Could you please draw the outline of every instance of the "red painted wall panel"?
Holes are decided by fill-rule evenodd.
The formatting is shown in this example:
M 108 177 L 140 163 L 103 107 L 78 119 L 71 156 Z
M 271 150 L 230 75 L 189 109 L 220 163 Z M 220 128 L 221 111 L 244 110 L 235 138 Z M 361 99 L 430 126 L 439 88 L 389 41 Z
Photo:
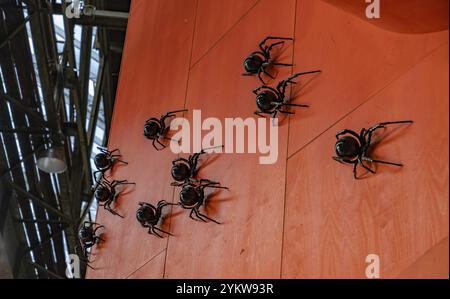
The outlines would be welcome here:
M 448 241 L 448 31 L 432 32 L 443 20 L 415 30 L 407 18 L 402 28 L 428 33 L 402 34 L 383 26 L 375 26 L 360 16 L 365 12 L 314 0 L 234 0 L 212 5 L 213 1 L 146 0 L 133 2 L 109 144 L 110 148 L 119 148 L 130 165 L 117 167 L 112 176 L 117 179 L 126 178 L 137 183 L 118 199 L 117 208 L 126 218 L 121 220 L 100 209 L 96 220 L 106 226 L 105 242 L 93 250 L 94 270 L 88 270 L 88 278 L 216 278 L 365 277 L 365 256 L 372 252 L 381 256 L 381 277 L 448 277 L 448 268 L 437 267 L 432 261 L 443 255 L 442 244 Z M 147 234 L 134 218 L 138 201 L 177 201 L 179 188 L 170 187 L 170 162 L 177 156 L 168 149 L 156 152 L 142 134 L 144 122 L 147 118 L 185 107 L 192 110 L 185 115 L 189 120 L 193 109 L 201 109 L 203 117 L 251 117 L 256 107 L 251 90 L 259 85 L 256 78 L 242 77 L 242 61 L 268 34 L 295 37 L 295 42 L 285 44 L 279 61 L 295 63 L 294 67 L 278 68 L 277 79 L 298 71 L 321 68 L 322 74 L 302 78 L 293 90 L 296 103 L 309 104 L 309 109 L 295 109 L 296 114 L 283 119 L 279 127 L 279 158 L 275 165 L 260 165 L 255 154 L 218 154 L 203 156 L 200 175 L 220 182 L 231 190 L 217 192 L 208 202 L 203 212 L 223 224 L 195 222 L 188 217 L 189 211 L 176 207 L 168 209 L 163 227 L 174 235 L 161 239 Z M 404 163 L 403 169 L 379 165 L 377 174 L 358 181 L 353 180 L 351 169 L 332 160 L 336 132 L 344 128 L 359 129 L 384 120 L 414 119 L 414 124 L 386 130 L 374 153 L 376 157 Z M 399 25 L 393 6 L 388 8 L 388 26 Z M 442 5 L 442 1 L 435 0 L 426 5 Z

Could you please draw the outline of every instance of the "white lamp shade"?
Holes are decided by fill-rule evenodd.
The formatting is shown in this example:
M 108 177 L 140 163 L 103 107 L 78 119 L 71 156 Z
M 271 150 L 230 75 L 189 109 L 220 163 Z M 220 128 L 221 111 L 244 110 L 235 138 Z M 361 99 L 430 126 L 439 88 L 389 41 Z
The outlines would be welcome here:
M 64 158 L 64 149 L 61 147 L 55 147 L 44 150 L 41 154 L 40 153 L 37 163 L 38 168 L 43 171 L 47 173 L 61 173 L 67 170 L 67 165 Z

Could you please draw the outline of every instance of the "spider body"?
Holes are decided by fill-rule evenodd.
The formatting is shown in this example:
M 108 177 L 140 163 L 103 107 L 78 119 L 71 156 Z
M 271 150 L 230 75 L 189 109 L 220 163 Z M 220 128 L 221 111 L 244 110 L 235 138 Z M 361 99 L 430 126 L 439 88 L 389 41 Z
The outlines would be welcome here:
M 104 207 L 108 211 L 112 214 L 124 218 L 116 212 L 111 208 L 111 204 L 115 201 L 119 193 L 116 191 L 116 187 L 120 185 L 134 184 L 136 183 L 131 183 L 126 180 L 119 180 L 121 181 L 114 180 L 110 182 L 105 179 L 100 181 L 95 189 L 94 195 L 95 199 L 99 202 L 99 205 Z
M 349 136 L 345 136 L 341 138 L 336 142 L 335 149 L 337 156 L 344 158 L 352 158 L 356 156 L 360 153 L 361 149 L 361 144 L 362 144 L 361 140 L 354 138 L 356 137 Z
M 292 38 L 276 37 L 269 36 L 259 43 L 259 50 L 251 53 L 244 61 L 244 68 L 246 72 L 242 75 L 249 76 L 257 75 L 261 82 L 265 85 L 265 83 L 262 77 L 262 73 L 273 79 L 274 78 L 271 74 L 267 72 L 266 67 L 271 65 L 284 66 L 292 66 L 292 64 L 278 63 L 272 59 L 271 51 L 273 47 L 279 45 L 283 44 L 285 40 L 293 40 Z M 276 41 L 268 45 L 266 43 L 269 41 Z
M 179 205 L 185 209 L 191 210 L 189 217 L 195 220 L 193 213 L 200 221 L 206 222 L 205 218 L 216 223 L 221 224 L 216 221 L 201 213 L 198 209 L 205 203 L 205 199 L 204 188 L 210 188 L 229 189 L 226 187 L 217 186 L 220 184 L 209 180 L 200 180 L 199 184 L 193 184 L 191 183 L 185 184 L 180 192 L 178 205 Z
M 161 238 L 163 237 L 156 231 L 159 231 L 170 235 L 171 234 L 156 227 L 156 226 L 161 218 L 163 206 L 172 205 L 163 200 L 158 202 L 156 207 L 153 205 L 148 203 L 142 202 L 139 203 L 139 207 L 136 213 L 136 217 L 139 223 L 144 227 L 149 228 L 148 233 L 150 234 L 154 234 Z
M 144 127 L 144 135 L 147 139 L 152 140 L 153 147 L 157 150 L 163 150 L 166 146 L 161 143 L 160 139 L 171 139 L 166 137 L 166 133 L 168 128 L 165 123 L 165 120 L 170 117 L 174 117 L 175 113 L 188 111 L 186 110 L 175 110 L 177 111 L 172 111 L 162 115 L 159 119 L 155 118 L 151 118 L 146 121 Z M 158 148 L 155 143 L 156 141 L 163 148 Z
M 97 169 L 98 170 L 94 172 L 94 177 L 96 182 L 98 183 L 104 176 L 105 172 L 109 170 L 113 167 L 116 162 L 120 162 L 124 164 L 128 164 L 128 163 L 118 158 L 122 155 L 118 154 L 113 154 L 119 150 L 117 149 L 110 151 L 105 148 L 100 147 L 96 147 L 101 151 L 94 158 L 94 164 Z M 97 173 L 101 173 L 100 177 L 98 179 L 97 177 Z
M 263 64 L 266 59 L 263 55 L 257 52 L 254 52 L 247 57 L 244 62 L 244 68 L 248 75 L 249 74 L 258 74 L 259 69 L 261 68 Z
M 173 186 L 180 186 L 184 184 L 184 183 L 188 183 L 192 181 L 196 181 L 196 178 L 198 170 L 198 160 L 201 155 L 208 152 L 205 151 L 209 149 L 204 149 L 199 152 L 191 155 L 187 159 L 183 158 L 178 158 L 172 161 L 172 167 L 171 172 L 172 178 L 176 181 L 170 184 Z M 222 147 L 224 146 L 219 146 Z M 213 148 L 208 148 L 211 149 Z
M 265 90 L 257 94 L 256 99 L 257 107 L 258 107 L 260 111 L 273 111 L 275 108 L 280 99 L 279 99 L 278 95 L 270 90 Z
M 336 136 L 335 151 L 337 156 L 333 157 L 334 160 L 342 163 L 353 164 L 353 173 L 355 179 L 359 179 L 356 168 L 359 163 L 363 168 L 372 173 L 376 172 L 362 163 L 366 161 L 370 163 L 379 163 L 397 166 L 403 166 L 402 164 L 373 159 L 368 156 L 372 140 L 373 133 L 377 130 L 391 124 L 398 124 L 411 123 L 414 121 L 408 120 L 405 121 L 383 122 L 375 125 L 367 129 L 363 128 L 359 134 L 354 131 L 347 129 L 340 131 Z
M 308 105 L 292 104 L 290 102 L 289 104 L 285 94 L 287 85 L 290 83 L 297 83 L 293 81 L 293 79 L 302 75 L 321 72 L 319 69 L 315 71 L 310 71 L 306 72 L 298 73 L 292 75 L 286 79 L 279 82 L 276 88 L 264 85 L 253 90 L 253 92 L 256 96 L 256 103 L 258 110 L 254 113 L 259 116 L 263 116 L 263 114 L 270 115 L 274 119 L 278 113 L 291 114 L 294 113 L 286 110 L 282 110 L 283 107 L 288 106 L 305 107 L 309 107 Z
M 80 242 L 84 257 L 87 258 L 87 249 L 91 248 L 92 247 L 100 241 L 104 241 L 103 240 L 100 236 L 96 234 L 99 229 L 105 227 L 102 225 L 97 224 L 99 223 L 85 221 L 80 229 L 78 234 L 79 242 Z

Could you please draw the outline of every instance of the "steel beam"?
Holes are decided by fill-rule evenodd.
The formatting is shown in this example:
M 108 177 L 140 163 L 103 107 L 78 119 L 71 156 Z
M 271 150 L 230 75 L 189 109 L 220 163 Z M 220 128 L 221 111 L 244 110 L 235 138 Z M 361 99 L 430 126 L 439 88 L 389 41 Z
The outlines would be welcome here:
M 61 211 L 45 202 L 44 200 L 33 194 L 32 194 L 16 184 L 8 180 L 7 181 L 9 184 L 17 193 L 26 198 L 28 198 L 32 200 L 46 210 L 51 213 L 58 216 L 69 223 L 74 223 L 74 222 L 70 217 L 63 213 Z
M 51 277 L 55 279 L 65 279 L 65 277 L 63 277 L 57 274 L 52 271 L 49 270 L 41 265 L 31 261 L 27 259 L 25 259 L 26 262 L 37 269 L 39 271 L 41 271 L 47 274 Z

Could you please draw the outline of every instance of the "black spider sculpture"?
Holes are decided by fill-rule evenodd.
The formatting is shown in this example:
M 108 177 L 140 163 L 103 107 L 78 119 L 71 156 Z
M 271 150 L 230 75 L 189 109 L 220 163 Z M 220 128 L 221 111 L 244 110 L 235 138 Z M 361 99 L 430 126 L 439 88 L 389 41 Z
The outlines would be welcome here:
M 126 180 L 114 180 L 110 182 L 103 178 L 98 184 L 95 190 L 94 196 L 98 201 L 100 206 L 104 206 L 105 210 L 109 211 L 111 214 L 116 215 L 124 219 L 124 217 L 119 214 L 111 208 L 111 205 L 117 197 L 118 195 L 115 188 L 120 185 L 135 184 Z
M 228 189 L 227 187 L 217 186 L 221 183 L 214 182 L 209 180 L 201 179 L 198 184 L 188 183 L 183 185 L 182 190 L 180 191 L 178 204 L 185 209 L 190 209 L 191 211 L 189 217 L 192 219 L 196 220 L 193 216 L 193 212 L 200 221 L 206 222 L 205 218 L 218 224 L 220 223 L 208 217 L 200 212 L 199 209 L 204 203 L 204 196 L 205 198 L 204 189 L 207 188 L 211 188 Z
M 286 79 L 279 82 L 276 89 L 269 86 L 264 85 L 260 87 L 253 90 L 253 92 L 256 96 L 256 102 L 258 109 L 255 114 L 259 116 L 263 116 L 263 114 L 271 115 L 274 119 L 278 113 L 291 114 L 295 113 L 286 110 L 282 110 L 283 106 L 287 106 L 308 107 L 308 105 L 294 104 L 288 103 L 285 94 L 286 88 L 289 83 L 296 83 L 293 79 L 302 75 L 321 72 L 320 70 L 297 73 L 292 75 Z
M 144 136 L 148 139 L 152 140 L 153 147 L 157 150 L 163 150 L 166 146 L 160 142 L 159 138 L 170 140 L 172 139 L 166 137 L 166 132 L 168 128 L 166 127 L 165 120 L 169 117 L 174 117 L 175 113 L 189 111 L 185 109 L 183 110 L 179 110 L 168 112 L 160 117 L 160 119 L 155 118 L 151 118 L 146 121 L 144 127 Z M 159 148 L 155 145 L 155 141 L 163 147 Z
M 113 166 L 115 162 L 120 162 L 124 164 L 128 164 L 128 163 L 118 158 L 122 156 L 119 154 L 113 154 L 119 150 L 117 149 L 110 151 L 105 148 L 100 147 L 96 147 L 101 151 L 97 154 L 94 159 L 94 163 L 97 169 L 98 170 L 94 172 L 94 178 L 97 183 L 102 179 L 104 178 L 104 175 L 106 171 L 110 170 Z M 97 173 L 101 173 L 101 174 L 98 179 L 97 177 Z
M 291 38 L 277 37 L 267 36 L 259 45 L 259 51 L 252 52 L 244 61 L 244 66 L 246 73 L 242 74 L 245 76 L 252 76 L 257 74 L 260 81 L 264 84 L 266 84 L 261 75 L 262 73 L 266 74 L 270 78 L 274 79 L 274 77 L 266 71 L 266 67 L 271 65 L 284 66 L 292 66 L 292 64 L 280 63 L 275 62 L 271 58 L 271 51 L 273 47 L 279 45 L 283 44 L 285 40 L 294 40 Z M 270 40 L 280 40 L 269 45 L 266 45 L 266 42 Z
M 200 155 L 207 153 L 206 150 L 207 150 L 219 147 L 224 147 L 222 146 L 216 146 L 218 147 L 213 147 L 206 149 L 202 149 L 200 153 L 195 153 L 187 158 L 189 159 L 182 158 L 178 158 L 172 161 L 172 165 L 171 174 L 175 182 L 170 183 L 173 186 L 180 186 L 184 184 L 184 183 L 188 183 L 192 181 L 198 181 L 195 179 L 198 171 L 197 166 Z
M 397 166 L 404 166 L 401 164 L 373 159 L 367 156 L 371 145 L 373 132 L 390 124 L 395 124 L 414 123 L 410 119 L 405 121 L 383 122 L 373 126 L 368 129 L 362 128 L 360 134 L 348 129 L 345 129 L 337 133 L 336 137 L 337 141 L 335 145 L 335 151 L 337 155 L 333 159 L 339 162 L 344 163 L 353 164 L 353 170 L 354 178 L 358 179 L 356 168 L 359 163 L 364 168 L 373 174 L 375 171 L 366 166 L 363 162 L 366 161 L 370 163 L 379 163 Z
M 160 229 L 156 226 L 161 218 L 162 212 L 162 208 L 166 206 L 171 204 L 163 200 L 158 202 L 156 208 L 154 205 L 144 202 L 140 202 L 139 207 L 136 213 L 136 217 L 137 219 L 143 227 L 149 228 L 148 233 L 156 235 L 161 238 L 163 237 L 155 231 L 155 230 L 171 235 L 170 233 Z
M 100 241 L 104 241 L 100 236 L 96 234 L 99 229 L 104 228 L 104 226 L 94 222 L 84 221 L 83 225 L 79 231 L 78 237 L 80 242 L 83 253 L 84 258 L 87 259 L 88 257 L 87 253 L 87 249 L 91 248 L 92 247 Z

